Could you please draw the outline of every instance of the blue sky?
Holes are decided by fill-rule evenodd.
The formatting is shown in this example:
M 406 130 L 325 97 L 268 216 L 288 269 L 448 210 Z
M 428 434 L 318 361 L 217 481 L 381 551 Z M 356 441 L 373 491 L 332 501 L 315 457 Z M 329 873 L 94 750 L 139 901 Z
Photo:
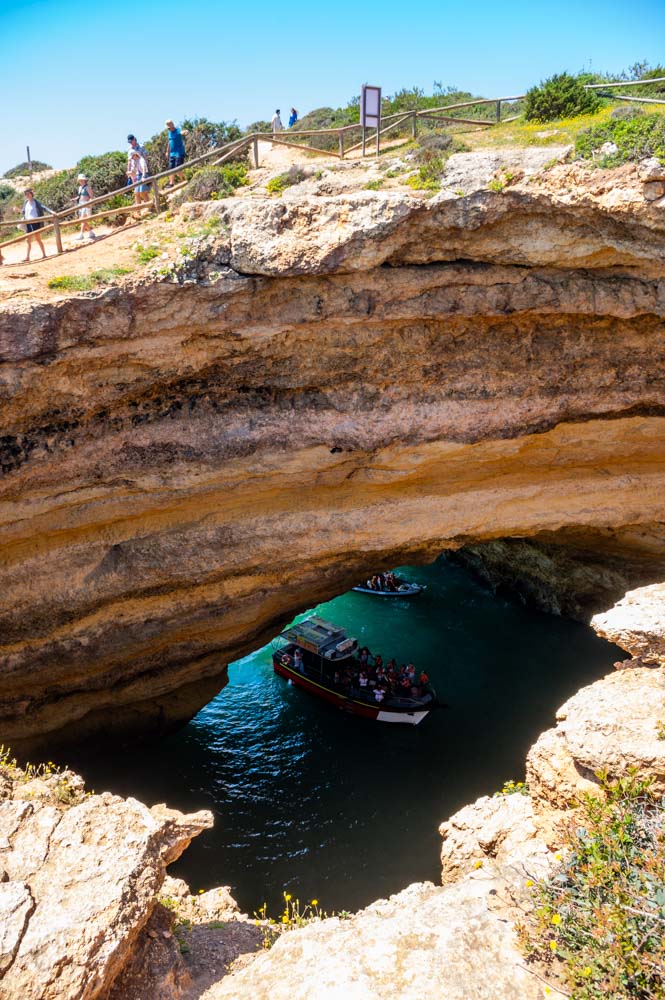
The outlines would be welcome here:
M 415 84 L 430 93 L 434 80 L 491 97 L 521 93 L 537 81 L 564 69 L 620 70 L 636 61 L 665 62 L 665 0 L 566 0 L 505 4 L 480 0 L 470 3 L 431 0 L 394 4 L 372 0 L 340 0 L 327 4 L 292 0 L 287 5 L 261 0 L 230 5 L 212 0 L 75 3 L 70 0 L 0 0 L 0 89 L 4 117 L 0 153 L 0 173 L 24 159 L 27 143 L 34 157 L 59 167 L 73 166 L 82 155 L 124 148 L 129 130 L 145 139 L 162 128 L 165 117 L 205 116 L 214 120 L 237 120 L 243 126 L 294 104 L 302 114 L 318 106 L 347 104 L 365 81 L 383 86 L 385 94 Z

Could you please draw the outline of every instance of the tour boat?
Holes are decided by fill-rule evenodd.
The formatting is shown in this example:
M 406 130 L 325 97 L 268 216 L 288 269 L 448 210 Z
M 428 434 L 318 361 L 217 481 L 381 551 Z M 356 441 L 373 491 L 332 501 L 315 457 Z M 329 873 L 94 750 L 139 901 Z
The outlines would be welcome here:
M 419 595 L 426 587 L 416 583 L 402 582 L 398 586 L 398 590 L 378 589 L 370 587 L 366 584 L 353 587 L 352 590 L 357 592 L 370 594 L 375 596 L 386 597 L 409 597 Z
M 436 707 L 436 697 L 427 684 L 418 697 L 386 694 L 381 702 L 377 702 L 373 688 L 361 688 L 355 681 L 346 687 L 334 676 L 350 669 L 352 674 L 358 674 L 361 668 L 357 658 L 358 640 L 349 636 L 343 628 L 316 616 L 312 616 L 289 627 L 276 639 L 272 656 L 274 671 L 297 686 L 351 714 L 379 721 L 417 725 Z M 302 657 L 302 663 L 296 663 L 296 650 Z

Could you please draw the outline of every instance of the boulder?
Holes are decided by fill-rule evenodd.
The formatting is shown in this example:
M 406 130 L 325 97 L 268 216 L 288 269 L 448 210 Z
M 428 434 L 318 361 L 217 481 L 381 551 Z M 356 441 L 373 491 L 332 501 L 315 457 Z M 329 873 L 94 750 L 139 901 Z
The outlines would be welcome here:
M 659 583 L 629 591 L 623 598 L 607 611 L 597 614 L 592 618 L 591 625 L 600 636 L 618 645 L 642 663 L 665 666 L 665 584 Z
M 627 775 L 632 767 L 642 776 L 653 779 L 656 790 L 665 790 L 665 741 L 659 738 L 659 725 L 665 716 L 665 695 L 662 672 L 645 668 L 617 672 L 583 688 L 558 710 L 556 728 L 543 734 L 529 752 L 527 759 L 527 779 L 530 791 L 539 810 L 564 809 L 575 802 L 583 792 L 597 790 L 599 772 L 606 772 L 611 779 Z
M 665 165 L 661 163 L 657 157 L 650 157 L 640 162 L 638 169 L 640 179 L 644 182 L 665 181 Z
M 104 995 L 129 959 L 136 940 L 153 911 L 167 864 L 179 856 L 194 836 L 213 824 L 208 811 L 187 816 L 159 805 L 152 810 L 134 799 L 124 800 L 108 793 L 88 796 L 69 806 L 57 801 L 46 801 L 41 787 L 38 798 L 27 800 L 17 798 L 0 803 L 0 862 L 9 879 L 0 885 L 0 974 L 4 973 L 0 992 L 3 1000 L 91 1000 Z M 19 782 L 14 790 L 18 796 L 24 790 Z

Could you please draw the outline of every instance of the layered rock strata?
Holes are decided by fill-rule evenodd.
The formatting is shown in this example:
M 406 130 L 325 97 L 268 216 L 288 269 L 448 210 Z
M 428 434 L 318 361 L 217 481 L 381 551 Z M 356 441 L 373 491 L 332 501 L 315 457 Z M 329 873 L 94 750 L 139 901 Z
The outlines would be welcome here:
M 506 537 L 554 536 L 565 527 L 592 541 L 602 533 L 616 540 L 617 560 L 631 560 L 648 534 L 648 580 L 662 561 L 665 400 L 663 389 L 665 223 L 659 207 L 645 205 L 637 179 L 624 178 L 624 198 L 583 190 L 574 170 L 569 183 L 551 191 L 535 184 L 459 197 L 447 191 L 427 201 L 399 193 L 366 192 L 329 197 L 293 193 L 278 201 L 233 199 L 186 210 L 208 228 L 169 269 L 99 295 L 4 306 L 0 314 L 0 547 L 0 732 L 5 743 L 31 750 L 60 736 L 114 731 L 159 731 L 190 716 L 224 684 L 227 663 L 266 640 L 291 614 L 342 591 L 373 567 L 434 558 L 444 549 Z

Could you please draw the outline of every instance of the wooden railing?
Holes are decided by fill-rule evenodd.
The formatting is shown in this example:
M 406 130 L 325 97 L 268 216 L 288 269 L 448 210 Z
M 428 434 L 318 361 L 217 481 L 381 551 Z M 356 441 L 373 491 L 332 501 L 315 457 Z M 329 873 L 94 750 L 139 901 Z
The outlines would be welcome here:
M 126 195 L 140 186 L 150 186 L 152 202 L 127 205 L 113 209 L 104 209 L 83 219 L 78 215 L 82 206 L 77 204 L 65 209 L 27 221 L 43 224 L 40 233 L 53 229 L 58 253 L 63 253 L 62 229 L 103 218 L 148 210 L 161 211 L 163 198 L 170 196 L 186 185 L 186 181 L 160 189 L 159 181 L 182 173 L 184 169 L 208 162 L 217 165 L 251 149 L 255 167 L 259 167 L 259 142 L 265 142 L 300 149 L 310 153 L 343 159 L 347 155 L 359 149 L 365 154 L 366 135 L 352 146 L 345 146 L 345 139 L 352 132 L 362 132 L 362 126 L 358 122 L 344 126 L 309 130 L 286 130 L 276 133 L 253 133 L 212 149 L 179 167 L 167 170 L 92 199 L 85 204 L 86 208 L 104 204 L 117 195 Z M 399 112 L 382 117 L 382 128 L 375 133 L 376 155 L 380 152 L 381 138 L 393 130 L 410 122 L 412 138 L 417 136 L 419 120 L 448 125 L 459 124 L 490 128 L 498 124 L 514 121 L 518 116 L 502 118 L 502 106 L 524 99 L 524 95 L 489 99 L 475 99 L 439 107 Z M 482 119 L 453 116 L 449 112 L 483 105 L 495 105 L 494 118 Z M 303 144 L 296 140 L 333 135 L 338 137 L 338 151 Z M 645 85 L 665 81 L 665 77 L 647 80 L 585 85 L 585 89 L 601 90 L 605 88 Z M 1 243 L 0 249 L 28 240 L 30 234 L 26 233 Z M 26 220 L 0 221 L 0 229 L 25 226 Z M 664 103 L 652 98 L 632 98 L 647 103 Z M 627 100 L 631 98 L 614 95 L 615 99 Z

